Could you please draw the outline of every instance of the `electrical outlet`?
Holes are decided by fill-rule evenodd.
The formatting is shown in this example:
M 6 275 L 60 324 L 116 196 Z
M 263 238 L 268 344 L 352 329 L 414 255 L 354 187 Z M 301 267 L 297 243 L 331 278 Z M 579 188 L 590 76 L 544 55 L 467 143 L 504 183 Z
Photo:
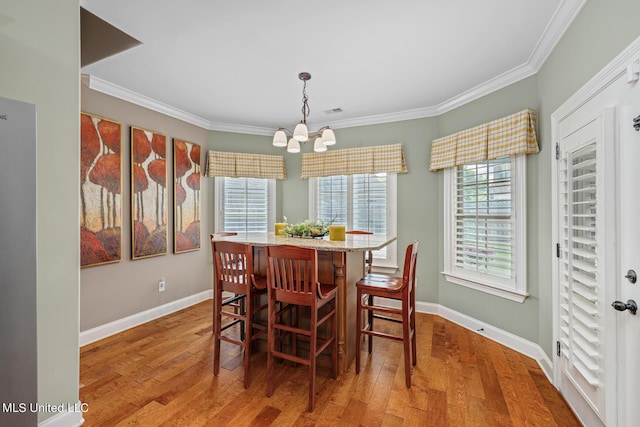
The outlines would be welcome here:
M 165 278 L 161 278 L 158 283 L 158 291 L 161 292 L 165 291 L 166 283 L 166 282 Z

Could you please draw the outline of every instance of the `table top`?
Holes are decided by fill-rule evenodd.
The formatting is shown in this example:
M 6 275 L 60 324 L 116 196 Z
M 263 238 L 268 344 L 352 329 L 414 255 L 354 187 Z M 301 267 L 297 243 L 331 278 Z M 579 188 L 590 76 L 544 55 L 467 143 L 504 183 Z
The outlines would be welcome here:
M 347 235 L 345 241 L 335 241 L 329 240 L 328 235 L 321 239 L 290 237 L 280 235 L 276 236 L 274 232 L 268 232 L 266 233 L 239 233 L 235 236 L 230 236 L 220 237 L 215 240 L 223 240 L 249 244 L 255 246 L 291 245 L 300 247 L 311 248 L 324 251 L 361 252 L 380 249 L 396 240 L 396 236 L 368 235 Z

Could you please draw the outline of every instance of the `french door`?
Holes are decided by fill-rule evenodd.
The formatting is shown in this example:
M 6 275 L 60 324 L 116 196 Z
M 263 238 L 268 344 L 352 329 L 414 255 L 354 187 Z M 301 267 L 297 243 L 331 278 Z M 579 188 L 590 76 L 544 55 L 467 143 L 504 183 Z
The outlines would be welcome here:
M 557 362 L 560 367 L 559 390 L 587 426 L 616 425 L 616 338 L 615 317 L 608 302 L 614 300 L 616 259 L 615 236 L 615 183 L 614 129 L 615 111 L 607 108 L 592 115 L 571 117 L 560 124 L 560 136 L 557 148 L 557 213 L 558 235 L 557 252 L 558 259 L 557 296 Z
M 640 310 L 635 308 L 640 301 L 640 82 L 625 72 L 630 56 L 636 64 L 640 53 L 640 41 L 638 46 L 623 53 L 592 80 L 598 83 L 588 91 L 582 90 L 553 115 L 553 137 L 556 142 L 556 167 L 554 171 L 554 241 L 557 245 L 554 267 L 554 335 L 557 340 L 557 350 L 554 360 L 554 383 L 581 420 L 588 427 L 605 425 L 610 427 L 640 425 L 636 415 L 640 397 Z

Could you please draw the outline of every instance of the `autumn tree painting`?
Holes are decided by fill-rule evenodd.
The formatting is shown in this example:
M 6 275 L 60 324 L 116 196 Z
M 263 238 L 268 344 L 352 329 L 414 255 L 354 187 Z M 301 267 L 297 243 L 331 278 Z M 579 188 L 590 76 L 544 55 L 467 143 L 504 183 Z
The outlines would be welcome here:
M 81 211 L 80 224 L 81 243 L 80 254 L 82 267 L 121 261 L 121 235 L 122 219 L 121 184 L 122 180 L 121 165 L 121 124 L 108 119 L 81 112 L 81 135 L 80 196 Z
M 200 249 L 200 145 L 174 138 L 174 252 L 179 253 Z
M 132 247 L 132 259 L 136 259 L 165 254 L 167 253 L 167 167 L 166 160 L 167 154 L 165 135 L 131 126 L 131 203 Z

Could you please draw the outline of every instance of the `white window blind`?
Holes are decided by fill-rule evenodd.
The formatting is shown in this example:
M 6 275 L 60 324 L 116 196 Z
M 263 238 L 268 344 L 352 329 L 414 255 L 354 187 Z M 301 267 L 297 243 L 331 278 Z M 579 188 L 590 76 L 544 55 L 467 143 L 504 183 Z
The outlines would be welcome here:
M 348 205 L 347 176 L 330 176 L 326 177 L 317 178 L 317 213 L 314 219 L 318 219 L 330 224 L 348 224 Z
M 270 224 L 274 222 L 274 213 L 272 193 L 275 181 L 271 179 L 217 177 L 216 181 L 217 193 L 217 211 L 218 215 L 216 219 L 217 230 L 224 231 L 245 233 L 250 232 L 266 232 L 271 230 Z
M 445 169 L 445 277 L 450 282 L 465 286 L 522 303 L 527 296 L 526 279 L 526 251 L 525 232 L 526 228 L 525 161 L 524 154 L 464 165 Z
M 455 263 L 457 267 L 483 274 L 488 274 L 511 279 L 514 275 L 512 260 L 514 216 L 512 201 L 511 170 L 511 162 L 509 157 L 500 159 L 467 165 L 459 166 L 456 172 L 455 245 Z
M 353 228 L 359 230 L 366 230 L 381 235 L 387 235 L 387 178 L 386 174 L 361 174 L 357 175 L 353 175 L 353 195 L 352 199 L 353 211 Z
M 312 217 L 328 223 L 345 225 L 348 230 L 357 230 L 370 231 L 378 235 L 395 235 L 395 216 L 396 204 L 395 192 L 396 174 L 379 173 L 381 174 L 360 174 L 345 176 L 334 176 L 310 178 L 311 192 L 310 212 Z M 374 265 L 393 267 L 397 263 L 394 243 L 374 252 Z

